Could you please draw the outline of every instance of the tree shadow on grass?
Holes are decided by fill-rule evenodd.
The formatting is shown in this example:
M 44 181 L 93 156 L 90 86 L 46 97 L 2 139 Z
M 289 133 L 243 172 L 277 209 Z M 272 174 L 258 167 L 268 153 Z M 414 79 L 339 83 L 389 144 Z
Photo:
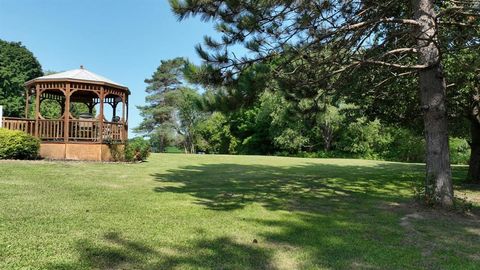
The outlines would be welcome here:
M 198 204 L 203 205 L 210 209 L 224 211 L 240 209 L 251 203 L 259 203 L 269 209 L 276 210 L 295 210 L 301 208 L 306 211 L 315 211 L 319 205 L 327 204 L 342 205 L 365 201 L 369 202 L 371 199 L 392 201 L 404 200 L 413 189 L 413 183 L 422 177 L 422 165 L 392 164 L 377 165 L 373 167 L 328 165 L 324 164 L 308 164 L 291 167 L 283 167 L 260 165 L 214 164 L 191 166 L 170 170 L 166 173 L 159 173 L 154 175 L 156 181 L 161 182 L 161 186 L 155 188 L 155 192 L 169 192 L 189 194 L 196 198 Z
M 270 268 L 271 254 L 263 249 L 254 244 L 250 245 L 238 243 L 227 237 L 223 237 L 212 239 L 197 239 L 191 243 L 188 247 L 177 245 L 154 249 L 138 241 L 128 240 L 122 237 L 117 233 L 106 233 L 103 238 L 92 242 L 92 239 L 85 239 L 77 242 L 76 249 L 79 255 L 78 262 L 60 263 L 48 264 L 44 269 L 56 270 L 65 269 L 181 269 L 185 268 L 192 269 L 266 269 Z
M 410 269 L 415 268 L 474 269 L 480 257 L 480 234 L 478 221 L 418 212 L 410 207 L 411 182 L 423 177 L 423 166 L 391 163 L 368 167 L 310 164 L 292 167 L 228 164 L 209 164 L 179 168 L 154 176 L 159 184 L 155 192 L 169 192 L 193 196 L 198 204 L 205 209 L 216 211 L 227 211 L 240 210 L 249 205 L 258 204 L 277 214 L 263 216 L 256 214 L 237 218 L 233 214 L 231 227 L 241 223 L 235 230 L 248 227 L 254 231 L 236 231 L 239 235 L 254 234 L 258 242 L 238 240 L 235 234 L 225 232 L 215 237 L 200 232 L 187 241 L 161 243 L 150 242 L 146 243 L 137 239 L 131 239 L 116 232 L 108 232 L 99 239 L 85 239 L 78 241 L 74 247 L 78 255 L 78 261 L 46 265 L 45 269 L 277 269 L 311 269 L 320 268 L 343 269 Z
M 275 228 L 274 232 L 265 232 L 260 235 L 271 245 L 281 250 L 284 247 L 299 248 L 305 252 L 298 261 L 302 261 L 300 268 L 316 268 L 320 267 L 348 269 L 362 268 L 388 269 L 407 269 L 415 265 L 426 268 L 436 268 L 444 266 L 461 267 L 469 267 L 476 264 L 475 257 L 470 257 L 463 251 L 449 257 L 429 257 L 428 254 L 445 252 L 456 248 L 455 243 L 460 241 L 466 247 L 480 250 L 479 237 L 471 228 L 480 225 L 479 220 L 470 220 L 455 216 L 446 216 L 424 213 L 412 204 L 413 182 L 422 181 L 424 174 L 424 165 L 392 163 L 382 163 L 378 165 L 364 166 L 325 164 L 309 164 L 290 167 L 257 165 L 223 164 L 208 164 L 184 167 L 153 175 L 160 184 L 154 192 L 169 192 L 189 195 L 195 198 L 195 203 L 210 210 L 221 211 L 230 211 L 242 209 L 249 205 L 258 204 L 271 211 L 283 210 L 293 214 L 287 219 L 269 219 L 262 217 L 244 219 L 241 221 L 264 228 Z M 416 228 L 417 224 L 433 220 L 440 222 L 432 227 L 424 226 L 420 233 Z M 455 182 L 459 183 L 465 168 L 456 168 Z M 437 230 L 442 223 L 454 230 Z M 456 256 L 462 258 L 460 263 L 455 261 Z M 431 237 L 434 232 L 438 238 Z
M 106 232 L 102 239 L 83 239 L 76 242 L 75 249 L 78 254 L 78 262 L 72 262 L 51 264 L 44 268 L 49 269 L 122 269 L 131 268 L 128 266 L 139 265 L 144 263 L 143 257 L 153 255 L 157 252 L 147 246 L 139 242 L 127 240 L 123 238 L 116 232 Z

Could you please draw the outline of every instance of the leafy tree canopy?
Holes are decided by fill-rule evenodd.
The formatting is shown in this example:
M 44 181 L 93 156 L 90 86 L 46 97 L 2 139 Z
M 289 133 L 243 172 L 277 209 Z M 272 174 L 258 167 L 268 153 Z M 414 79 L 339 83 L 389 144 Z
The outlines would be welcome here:
M 4 105 L 4 110 L 5 116 L 16 117 L 23 116 L 25 105 L 25 91 L 24 82 L 43 75 L 42 69 L 40 64 L 32 53 L 19 42 L 8 42 L 0 39 L 0 105 Z

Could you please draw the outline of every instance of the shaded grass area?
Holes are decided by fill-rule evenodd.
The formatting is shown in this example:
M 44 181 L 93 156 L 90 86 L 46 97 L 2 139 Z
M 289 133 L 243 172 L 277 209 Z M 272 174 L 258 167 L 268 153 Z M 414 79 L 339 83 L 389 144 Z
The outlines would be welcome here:
M 386 269 L 474 269 L 480 264 L 480 221 L 475 214 L 467 216 L 419 208 L 412 203 L 413 183 L 423 177 L 423 165 L 358 160 L 281 158 L 277 157 L 155 154 L 144 164 L 114 164 L 47 162 L 0 162 L 0 262 L 0 269 L 32 268 L 37 269 Z M 466 167 L 454 167 L 456 186 L 474 201 L 476 211 L 480 192 L 477 187 L 460 185 L 466 173 Z

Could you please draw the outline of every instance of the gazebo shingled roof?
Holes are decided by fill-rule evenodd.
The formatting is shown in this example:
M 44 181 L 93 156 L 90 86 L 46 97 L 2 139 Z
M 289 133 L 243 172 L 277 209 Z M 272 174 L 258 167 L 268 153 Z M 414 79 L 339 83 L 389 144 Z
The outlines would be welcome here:
M 58 73 L 48 75 L 36 78 L 26 82 L 25 84 L 27 87 L 32 84 L 36 82 L 46 81 L 75 81 L 96 84 L 103 84 L 129 91 L 128 87 L 121 84 L 115 82 L 109 79 L 94 73 L 86 69 L 82 66 L 78 69 L 76 69 Z

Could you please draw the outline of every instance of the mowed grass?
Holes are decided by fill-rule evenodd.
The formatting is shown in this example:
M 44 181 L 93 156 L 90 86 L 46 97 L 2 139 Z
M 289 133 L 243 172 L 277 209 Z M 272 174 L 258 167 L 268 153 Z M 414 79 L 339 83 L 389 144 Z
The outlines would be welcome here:
M 473 213 L 467 216 L 418 208 L 412 202 L 413 181 L 420 181 L 424 174 L 422 165 L 357 160 L 280 158 L 276 157 L 155 154 L 147 162 L 139 164 L 111 164 L 68 162 L 36 162 L 0 161 L 0 269 L 478 269 L 480 265 L 480 221 Z M 456 186 L 467 196 L 476 200 L 474 210 L 478 209 L 480 191 L 474 187 Z M 456 184 L 466 175 L 466 167 L 454 167 Z

